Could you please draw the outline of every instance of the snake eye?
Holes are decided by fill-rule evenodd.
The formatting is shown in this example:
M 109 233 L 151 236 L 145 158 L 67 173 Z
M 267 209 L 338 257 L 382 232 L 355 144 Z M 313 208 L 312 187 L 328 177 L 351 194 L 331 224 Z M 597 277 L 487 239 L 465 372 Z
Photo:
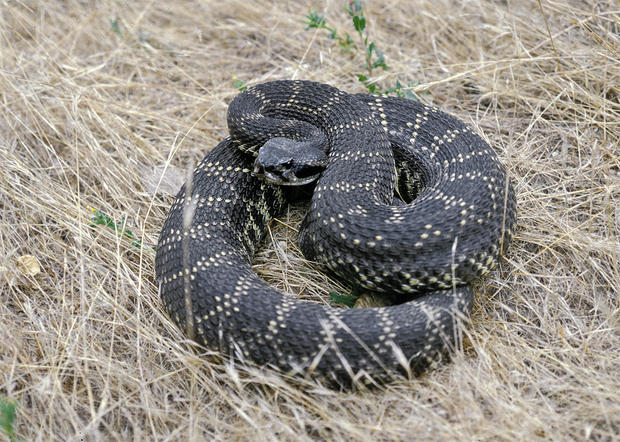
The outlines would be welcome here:
M 289 159 L 281 160 L 278 159 L 275 163 L 263 163 L 262 166 L 265 172 L 276 173 L 282 173 L 289 169 L 293 166 L 294 162 L 292 158 Z

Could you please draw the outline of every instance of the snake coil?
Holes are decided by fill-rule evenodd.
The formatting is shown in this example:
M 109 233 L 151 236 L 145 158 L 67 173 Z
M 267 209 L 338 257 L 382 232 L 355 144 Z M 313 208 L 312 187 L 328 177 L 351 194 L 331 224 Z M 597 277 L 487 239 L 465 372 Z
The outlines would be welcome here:
M 345 384 L 388 380 L 399 374 L 418 374 L 455 342 L 459 317 L 468 317 L 473 298 L 470 282 L 491 270 L 511 237 L 516 215 L 514 192 L 494 151 L 464 123 L 434 108 L 403 98 L 349 94 L 327 85 L 305 81 L 276 81 L 251 87 L 232 100 L 227 113 L 230 135 L 204 157 L 173 202 L 159 238 L 155 266 L 161 297 L 170 317 L 191 337 L 210 348 L 239 359 Z M 304 144 L 319 138 L 327 145 L 328 163 L 316 184 L 308 212 L 301 226 L 299 241 L 303 254 L 356 287 L 397 297 L 398 305 L 377 308 L 339 309 L 302 301 L 278 292 L 252 272 L 251 260 L 268 224 L 287 204 L 283 189 L 258 178 L 252 172 L 254 158 L 263 144 L 276 137 Z M 395 192 L 408 202 L 395 200 Z

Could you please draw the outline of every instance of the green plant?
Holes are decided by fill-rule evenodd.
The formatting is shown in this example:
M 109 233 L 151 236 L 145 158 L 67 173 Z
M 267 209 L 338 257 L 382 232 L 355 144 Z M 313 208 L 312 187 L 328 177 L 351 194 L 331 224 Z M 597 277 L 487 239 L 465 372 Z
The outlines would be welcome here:
M 364 48 L 364 62 L 366 74 L 356 74 L 357 79 L 365 86 L 370 93 L 375 94 L 388 94 L 393 93 L 401 97 L 417 100 L 417 96 L 403 85 L 398 79 L 396 82 L 396 86 L 384 89 L 379 88 L 371 78 L 373 72 L 376 68 L 389 69 L 383 52 L 379 49 L 375 43 L 369 40 L 366 24 L 366 18 L 364 14 L 361 0 L 349 0 L 346 10 L 352 20 L 353 27 L 358 35 L 360 47 Z M 328 37 L 336 41 L 342 50 L 346 52 L 355 53 L 358 49 L 358 45 L 356 45 L 348 32 L 346 32 L 342 35 L 334 28 L 328 26 L 324 17 L 314 10 L 310 10 L 304 22 L 306 25 L 306 30 L 313 29 L 323 29 L 328 31 Z M 409 88 L 414 84 L 410 82 L 407 86 Z
M 6 434 L 11 442 L 17 441 L 15 434 L 14 428 L 14 424 L 16 413 L 17 403 L 5 397 L 0 397 L 0 427 Z
M 94 227 L 97 225 L 103 225 L 115 231 L 120 235 L 132 240 L 131 245 L 138 248 L 142 247 L 142 239 L 137 238 L 137 236 L 130 230 L 122 227 L 124 220 L 122 221 L 120 225 L 114 222 L 113 219 L 101 211 L 96 209 L 91 208 L 90 210 L 95 214 L 91 219 L 90 227 Z M 152 249 L 155 250 L 156 249 L 153 245 Z
M 248 88 L 247 87 L 246 81 L 237 79 L 236 77 L 233 77 L 232 80 L 235 87 L 240 91 L 243 91 Z
M 118 17 L 111 20 L 110 19 L 110 23 L 112 31 L 119 36 L 119 37 L 124 38 L 124 37 L 120 29 L 120 25 Z
M 343 36 L 339 35 L 336 29 L 328 26 L 326 24 L 325 18 L 316 12 L 311 10 L 307 16 L 304 22 L 307 25 L 305 31 L 314 28 L 328 30 L 328 38 L 336 41 L 343 51 L 351 52 L 357 47 L 347 31 Z
M 336 292 L 329 292 L 330 300 L 329 305 L 337 304 L 341 304 L 346 306 L 350 308 L 353 308 L 358 297 L 358 296 L 354 295 L 350 295 L 340 294 Z

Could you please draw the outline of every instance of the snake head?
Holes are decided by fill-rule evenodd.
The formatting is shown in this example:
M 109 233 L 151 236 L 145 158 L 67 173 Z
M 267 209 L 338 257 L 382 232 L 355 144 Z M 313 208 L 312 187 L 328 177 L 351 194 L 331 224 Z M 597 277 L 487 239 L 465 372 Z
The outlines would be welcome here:
M 322 144 L 314 140 L 306 141 L 299 141 L 282 137 L 276 137 L 269 140 L 260 148 L 254 164 L 253 174 L 270 183 L 281 185 L 296 186 L 307 184 L 317 179 L 327 164 L 327 157 Z

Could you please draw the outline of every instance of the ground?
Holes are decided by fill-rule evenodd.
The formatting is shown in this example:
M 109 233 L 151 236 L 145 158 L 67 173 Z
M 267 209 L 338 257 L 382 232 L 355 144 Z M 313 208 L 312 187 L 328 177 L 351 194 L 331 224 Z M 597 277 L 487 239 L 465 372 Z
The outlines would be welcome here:
M 363 3 L 367 37 L 384 53 L 388 71 L 378 67 L 368 74 L 361 44 L 346 11 L 347 1 L 256 1 L 150 1 L 0 1 L 0 430 L 1 437 L 28 440 L 414 440 L 611 440 L 620 432 L 620 121 L 620 10 L 614 1 L 382 0 Z M 326 82 L 351 92 L 367 91 L 356 75 L 365 73 L 381 90 L 396 86 L 397 80 L 419 99 L 460 117 L 478 131 L 496 150 L 515 184 L 519 214 L 515 239 L 499 268 L 477 286 L 475 308 L 462 345 L 448 362 L 418 378 L 369 391 L 331 391 L 309 381 L 283 379 L 270 370 L 233 366 L 187 341 L 162 310 L 154 278 L 154 247 L 171 199 L 197 161 L 226 134 L 225 111 L 240 84 L 292 78 Z M 276 221 L 257 260 L 257 267 L 275 286 L 306 296 L 322 296 L 339 287 L 301 259 L 294 242 L 298 208 Z M 303 20 L 312 9 L 343 37 L 346 30 L 359 49 L 345 48 L 324 29 L 305 30 Z

